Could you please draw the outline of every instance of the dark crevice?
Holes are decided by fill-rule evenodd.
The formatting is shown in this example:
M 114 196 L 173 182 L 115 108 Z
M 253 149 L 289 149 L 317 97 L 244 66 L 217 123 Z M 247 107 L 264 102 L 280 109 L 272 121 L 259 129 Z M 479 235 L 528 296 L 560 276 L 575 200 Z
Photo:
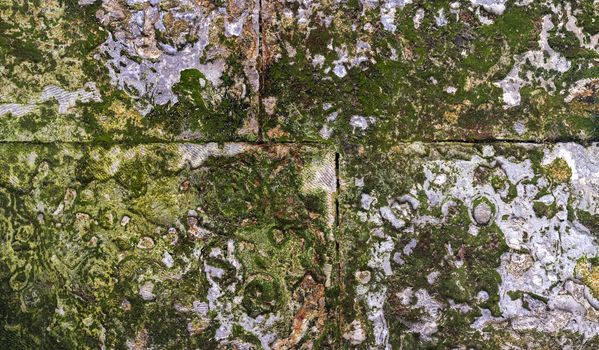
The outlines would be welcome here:
M 335 239 L 335 262 L 336 262 L 338 285 L 340 289 L 340 295 L 345 295 L 342 271 L 341 246 L 340 243 L 341 228 L 340 221 L 340 199 L 341 194 L 340 179 L 340 152 L 335 152 L 335 172 L 336 182 L 335 205 L 335 233 L 334 231 Z M 343 314 L 341 305 L 337 305 L 337 330 L 339 335 L 343 334 Z
M 335 226 L 338 227 L 340 226 L 339 221 L 339 207 L 340 185 L 340 153 L 336 151 L 335 158 L 335 164 L 336 186 L 335 208 Z
M 490 139 L 445 139 L 424 141 L 416 141 L 414 142 L 431 143 L 447 143 L 470 144 L 525 144 L 548 145 L 560 143 L 564 143 L 571 142 L 581 144 L 590 144 L 599 141 L 594 139 L 586 140 L 582 140 L 575 138 L 562 138 L 547 140 L 537 140 L 515 139 L 488 138 Z M 400 143 L 413 143 L 411 142 L 397 142 Z
M 258 49 L 257 63 L 258 67 L 259 81 L 257 96 L 258 109 L 256 119 L 257 117 L 258 129 L 258 142 L 262 142 L 264 138 L 263 137 L 263 125 L 264 121 L 263 114 L 264 113 L 262 103 L 263 85 L 264 87 L 265 78 L 264 74 L 265 70 L 263 56 L 263 45 L 262 41 L 264 36 L 263 31 L 262 4 L 262 0 L 256 0 L 258 3 L 258 37 L 257 41 Z
M 97 145 L 101 146 L 124 145 L 165 144 L 201 144 L 216 143 L 220 144 L 231 143 L 237 143 L 261 145 L 286 145 L 327 146 L 333 148 L 336 144 L 317 140 L 265 140 L 261 136 L 256 141 L 239 139 L 223 140 L 167 140 L 147 139 L 111 141 L 96 140 L 84 141 L 50 141 L 28 140 L 0 140 L 0 144 L 48 145 L 72 144 L 73 145 Z M 583 145 L 590 145 L 599 142 L 599 140 L 593 140 L 565 139 L 546 141 L 541 141 L 510 139 L 490 139 L 472 140 L 446 139 L 444 140 L 432 140 L 396 141 L 396 145 L 419 143 L 426 144 L 462 144 L 466 145 L 489 144 L 521 144 L 544 145 L 551 145 L 561 143 L 575 143 Z
M 330 143 L 326 143 L 315 141 L 282 141 L 260 140 L 255 141 L 247 140 L 167 140 L 163 141 L 159 140 L 113 141 L 39 141 L 35 140 L 27 141 L 24 140 L 20 141 L 0 140 L 0 144 L 17 144 L 39 146 L 61 145 L 94 146 L 116 146 L 118 145 L 127 146 L 150 145 L 155 144 L 159 145 L 178 144 L 197 144 L 202 145 L 212 143 L 222 144 L 235 143 L 253 145 L 286 145 L 309 146 L 315 146 L 320 147 L 330 145 Z

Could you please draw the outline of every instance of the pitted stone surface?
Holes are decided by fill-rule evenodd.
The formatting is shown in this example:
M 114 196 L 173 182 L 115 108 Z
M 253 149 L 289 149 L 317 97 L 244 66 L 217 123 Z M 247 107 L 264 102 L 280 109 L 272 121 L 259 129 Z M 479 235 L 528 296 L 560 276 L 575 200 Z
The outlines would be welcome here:
M 2 0 L 0 12 L 0 348 L 21 349 L 421 349 L 599 349 L 599 69 L 599 2 L 595 0 L 376 0 Z

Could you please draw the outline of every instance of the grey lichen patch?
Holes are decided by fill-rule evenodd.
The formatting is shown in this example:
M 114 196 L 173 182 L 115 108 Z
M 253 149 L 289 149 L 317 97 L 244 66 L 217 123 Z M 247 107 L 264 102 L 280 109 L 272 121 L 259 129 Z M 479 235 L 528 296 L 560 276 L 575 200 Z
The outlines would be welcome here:
M 96 14 L 97 19 L 109 32 L 107 40 L 100 46 L 96 58 L 105 64 L 110 76 L 111 84 L 126 92 L 134 101 L 137 111 L 151 119 L 163 121 L 166 128 L 169 123 L 176 126 L 171 132 L 183 139 L 212 139 L 223 133 L 233 139 L 255 138 L 257 131 L 257 114 L 255 109 L 260 82 L 257 68 L 258 48 L 258 1 L 243 1 L 224 4 L 201 3 L 193 1 L 141 1 L 132 3 L 118 0 L 105 0 Z M 181 119 L 168 121 L 172 118 Z
M 35 111 L 38 104 L 54 100 L 58 103 L 58 114 L 64 114 L 78 102 L 86 103 L 91 101 L 100 102 L 101 98 L 99 91 L 93 82 L 88 82 L 82 88 L 72 92 L 65 91 L 59 87 L 52 85 L 46 86 L 39 96 L 24 104 L 10 103 L 0 105 L 0 117 L 8 113 L 14 117 L 21 117 Z
M 597 6 L 591 1 L 560 2 L 456 1 L 433 2 L 409 1 L 288 2 L 273 0 L 262 4 L 264 65 L 263 104 L 268 113 L 264 117 L 265 136 L 271 139 L 351 140 L 392 144 L 397 141 L 453 139 L 466 140 L 496 138 L 535 140 L 558 139 L 597 139 L 597 122 L 593 100 L 596 95 L 597 32 L 592 18 L 597 17 Z
M 483 197 L 473 201 L 473 205 L 472 214 L 475 222 L 479 225 L 487 225 L 491 223 L 494 218 L 495 214 L 495 207 L 487 198 Z
M 331 158 L 326 151 L 311 147 L 289 146 L 275 147 L 228 143 L 222 144 L 147 144 L 135 146 L 116 145 L 111 147 L 55 145 L 24 146 L 4 143 L 0 148 L 0 162 L 4 170 L 0 176 L 0 241 L 0 278 L 3 286 L 0 292 L 0 340 L 17 348 L 180 348 L 255 347 L 260 348 L 311 347 L 332 342 L 335 319 L 327 310 L 333 306 L 326 293 L 337 282 L 330 265 L 335 259 L 326 191 L 306 191 L 301 188 L 322 188 L 321 178 L 306 178 L 303 169 L 328 169 Z
M 172 89 L 179 80 L 182 70 L 195 69 L 201 72 L 206 78 L 205 84 L 218 88 L 223 84 L 223 76 L 227 58 L 238 53 L 224 43 L 214 42 L 221 35 L 226 38 L 239 38 L 239 42 L 245 44 L 245 39 L 250 40 L 246 48 L 247 61 L 238 63 L 246 65 L 248 85 L 243 90 L 257 92 L 259 87 L 258 74 L 256 68 L 257 46 L 257 29 L 254 25 L 257 20 L 254 16 L 256 5 L 253 1 L 243 1 L 224 7 L 204 5 L 191 1 L 139 1 L 131 3 L 117 0 L 102 1 L 102 5 L 96 14 L 98 20 L 110 29 L 110 34 L 101 47 L 101 53 L 107 57 L 106 63 L 110 73 L 112 83 L 131 93 L 134 98 L 142 99 L 158 105 L 173 104 L 178 100 Z M 153 107 L 141 105 L 142 110 Z
M 446 347 L 472 346 L 490 348 L 511 342 L 533 348 L 541 348 L 548 342 L 559 341 L 553 335 L 559 332 L 576 344 L 598 339 L 599 317 L 593 292 L 595 288 L 593 262 L 599 255 L 599 248 L 594 228 L 584 218 L 599 211 L 599 170 L 597 145 L 584 146 L 568 143 L 541 146 L 526 144 L 467 145 L 465 144 L 399 144 L 386 153 L 373 146 L 359 146 L 346 155 L 342 174 L 341 221 L 342 282 L 348 293 L 343 301 L 344 339 L 353 345 L 386 349 L 404 345 Z M 538 203 L 542 203 L 552 211 L 538 211 Z M 537 332 L 537 340 L 523 340 Z

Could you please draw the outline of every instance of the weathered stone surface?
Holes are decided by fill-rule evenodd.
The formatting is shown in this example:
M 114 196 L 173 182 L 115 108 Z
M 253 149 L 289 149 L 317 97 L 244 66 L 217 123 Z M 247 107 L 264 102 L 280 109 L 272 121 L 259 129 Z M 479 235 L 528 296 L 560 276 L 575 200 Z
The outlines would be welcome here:
M 452 1 L 396 0 L 0 0 L 0 349 L 386 349 L 588 349 L 599 349 L 599 147 L 598 92 L 599 84 L 599 1 L 593 0 L 460 0 Z
M 334 335 L 335 316 L 327 293 L 336 283 L 336 271 L 330 268 L 335 262 L 334 212 L 335 178 L 334 154 L 315 147 L 227 144 L 157 144 L 134 146 L 94 147 L 0 145 L 0 286 L 0 344 L 10 344 L 11 349 L 83 349 L 282 348 L 328 344 Z
M 0 4 L 1 37 L 0 46 L 0 135 L 0 141 L 177 140 L 252 140 L 257 137 L 258 127 L 257 102 L 259 79 L 257 67 L 259 26 L 258 3 L 252 0 L 221 3 L 202 2 L 191 0 L 167 1 L 135 1 L 115 0 L 87 1 L 65 0 L 29 1 L 9 0 Z
M 527 140 L 596 139 L 599 135 L 596 104 L 598 79 L 597 60 L 599 51 L 596 1 L 419 1 L 415 0 L 353 1 L 299 1 L 269 0 L 262 2 L 264 79 L 262 97 L 265 136 L 271 139 L 319 140 L 348 139 L 365 143 L 389 143 L 413 140 L 523 139 Z
M 553 145 L 501 144 L 483 145 L 402 143 L 385 153 L 372 146 L 349 149 L 342 165 L 340 234 L 343 301 L 342 332 L 347 345 L 359 345 L 363 348 L 462 348 L 467 347 L 495 349 L 500 347 L 537 348 L 572 346 L 576 348 L 595 348 L 599 339 L 599 292 L 596 278 L 598 250 L 599 196 L 599 145 L 584 146 L 567 142 Z

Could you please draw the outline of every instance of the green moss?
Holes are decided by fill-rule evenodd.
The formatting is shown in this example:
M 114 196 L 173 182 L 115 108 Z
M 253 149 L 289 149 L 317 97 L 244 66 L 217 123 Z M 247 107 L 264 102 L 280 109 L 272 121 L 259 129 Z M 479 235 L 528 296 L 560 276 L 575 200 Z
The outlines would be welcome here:
M 577 20 L 577 25 L 581 26 L 585 32 L 592 36 L 599 33 L 599 22 L 596 15 L 597 11 L 597 6 L 595 2 L 589 1 L 582 1 L 576 4 L 578 8 L 576 10 L 581 12 L 576 14 Z
M 274 311 L 277 308 L 282 306 L 277 304 L 281 297 L 280 292 L 282 288 L 275 283 L 267 280 L 255 279 L 245 286 L 243 302 L 242 303 L 247 312 L 251 317 L 255 317 L 261 314 Z
M 572 172 L 567 162 L 562 158 L 556 158 L 553 162 L 544 167 L 543 170 L 544 174 L 551 180 L 557 183 L 561 183 L 566 182 L 571 178 Z
M 281 140 L 323 140 L 318 132 L 325 125 L 333 130 L 334 137 L 340 141 L 375 144 L 383 147 L 397 141 L 454 139 L 459 140 L 479 140 L 509 138 L 526 140 L 593 139 L 597 133 L 592 111 L 570 109 L 561 97 L 534 86 L 521 88 L 522 103 L 515 108 L 504 109 L 501 89 L 492 83 L 504 79 L 515 63 L 513 58 L 529 50 L 537 50 L 543 16 L 549 13 L 543 4 L 531 4 L 525 7 L 511 6 L 500 16 L 491 16 L 493 24 L 482 25 L 472 12 L 462 10 L 457 22 L 450 16 L 449 24 L 440 28 L 435 25 L 433 16 L 425 16 L 419 28 L 415 30 L 412 18 L 416 8 L 424 8 L 430 14 L 448 6 L 447 2 L 411 4 L 395 14 L 396 33 L 380 29 L 364 29 L 381 19 L 377 10 L 365 9 L 358 14 L 342 10 L 334 5 L 323 5 L 321 11 L 334 20 L 325 28 L 317 18 L 312 20 L 314 30 L 308 31 L 302 26 L 280 20 L 281 25 L 270 28 L 273 44 L 282 55 L 268 62 L 264 75 L 263 91 L 265 97 L 277 97 L 277 109 L 273 115 L 263 114 L 265 138 Z M 570 50 L 574 69 L 544 79 L 555 79 L 556 85 L 569 84 L 592 74 L 589 62 L 593 57 L 590 50 L 576 50 L 570 34 L 564 42 L 553 42 L 560 49 Z M 365 56 L 367 60 L 355 67 L 346 66 L 348 74 L 341 79 L 331 72 L 338 55 L 334 48 L 347 50 L 349 58 Z M 374 117 L 375 122 L 362 132 L 348 124 L 353 115 Z M 523 121 L 527 129 L 525 135 L 517 135 L 513 129 L 514 121 Z M 372 49 L 357 53 L 355 40 L 365 41 Z M 326 57 L 322 67 L 315 66 L 312 61 L 316 52 Z M 334 124 L 326 120 L 327 114 L 333 111 L 340 113 Z M 287 55 L 287 46 L 295 47 L 297 53 L 291 57 Z M 328 113 L 322 110 L 323 103 L 332 103 L 333 107 Z M 449 85 L 458 89 L 453 95 L 444 91 Z M 553 39 L 560 39 L 559 35 L 549 35 Z M 396 55 L 400 58 L 396 60 L 389 58 Z
M 599 214 L 593 214 L 587 211 L 581 210 L 576 210 L 576 216 L 578 220 L 594 234 L 597 235 L 599 234 Z
M 222 97 L 216 97 L 217 92 L 210 86 L 210 82 L 206 80 L 202 73 L 194 69 L 181 71 L 180 81 L 173 88 L 173 93 L 178 96 L 179 101 L 172 106 L 157 106 L 147 117 L 147 127 L 156 127 L 166 130 L 177 138 L 184 136 L 185 132 L 199 132 L 202 139 L 209 135 L 213 139 L 233 141 L 241 138 L 237 133 L 251 110 L 249 102 L 241 100 L 233 95 L 232 89 L 235 81 L 224 79 L 224 93 Z M 204 89 L 201 84 L 207 85 Z M 192 134 L 192 138 L 198 138 Z
M 532 298 L 541 301 L 546 304 L 548 303 L 548 298 L 542 296 L 534 293 L 526 293 Z
M 508 203 L 512 201 L 518 196 L 517 187 L 516 185 L 510 184 L 509 185 L 508 192 L 506 197 L 505 199 Z
M 549 205 L 543 203 L 536 200 L 533 204 L 533 208 L 535 212 L 535 214 L 539 217 L 546 217 L 549 219 L 553 218 L 557 213 L 558 211 L 557 205 L 554 201 Z
M 521 291 L 508 291 L 507 293 L 509 296 L 511 300 L 521 299 L 523 297 L 524 293 Z
M 550 31 L 548 40 L 550 47 L 564 55 L 567 59 L 580 58 L 594 58 L 599 57 L 597 53 L 591 50 L 587 50 L 581 47 L 578 39 L 575 34 L 569 31 L 559 31 L 555 30 Z

